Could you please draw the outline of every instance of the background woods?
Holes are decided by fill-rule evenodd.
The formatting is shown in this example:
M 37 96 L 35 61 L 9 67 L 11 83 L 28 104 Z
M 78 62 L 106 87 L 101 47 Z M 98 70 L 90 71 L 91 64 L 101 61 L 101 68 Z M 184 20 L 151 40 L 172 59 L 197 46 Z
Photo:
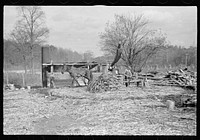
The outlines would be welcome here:
M 41 71 L 41 47 L 50 47 L 50 59 L 54 62 L 61 62 L 95 61 L 99 63 L 111 63 L 114 59 L 118 43 L 121 43 L 122 54 L 120 60 L 115 65 L 127 67 L 129 69 L 133 72 L 142 70 L 144 68 L 160 67 L 167 68 L 185 65 L 190 66 L 195 70 L 197 63 L 197 46 L 192 46 L 185 48 L 187 46 L 178 46 L 175 44 L 171 44 L 167 42 L 167 36 L 160 29 L 154 28 L 150 28 L 149 24 L 152 21 L 143 15 L 130 14 L 126 15 L 114 15 L 114 21 L 108 21 L 103 31 L 99 35 L 99 43 L 104 54 L 101 56 L 96 57 L 91 50 L 85 50 L 81 53 L 70 49 L 70 44 L 66 44 L 66 46 L 59 47 L 47 43 L 47 38 L 50 32 L 46 24 L 45 14 L 41 7 L 35 6 L 26 7 L 27 6 L 17 7 L 18 16 L 17 21 L 13 29 L 7 38 L 4 38 L 4 71 L 17 70 L 21 70 L 27 73 L 32 73 Z

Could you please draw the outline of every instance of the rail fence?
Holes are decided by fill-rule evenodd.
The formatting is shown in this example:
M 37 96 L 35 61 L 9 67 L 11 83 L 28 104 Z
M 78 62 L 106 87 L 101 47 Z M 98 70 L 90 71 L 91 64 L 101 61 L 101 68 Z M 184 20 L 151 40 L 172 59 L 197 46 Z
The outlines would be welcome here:
M 4 71 L 3 80 L 4 85 L 7 84 L 12 84 L 22 86 L 22 87 L 27 86 L 42 86 L 42 76 L 40 71 L 35 71 L 34 74 L 32 74 L 29 72 L 25 75 L 24 71 L 20 70 L 22 71 L 16 70 L 18 71 L 11 70 L 13 71 Z M 66 73 L 63 75 L 60 73 L 55 73 L 55 77 L 58 86 L 61 85 L 65 85 L 67 81 L 68 85 L 69 84 L 71 80 L 69 79 L 71 79 L 68 73 Z M 166 72 L 170 70 L 175 70 L 181 68 L 179 67 L 146 67 L 143 69 L 143 73 L 144 72 L 155 70 L 161 72 Z M 190 71 L 195 71 L 197 70 L 196 67 L 188 67 Z M 95 72 L 94 77 L 98 77 L 100 74 Z M 120 72 L 123 73 L 123 71 Z

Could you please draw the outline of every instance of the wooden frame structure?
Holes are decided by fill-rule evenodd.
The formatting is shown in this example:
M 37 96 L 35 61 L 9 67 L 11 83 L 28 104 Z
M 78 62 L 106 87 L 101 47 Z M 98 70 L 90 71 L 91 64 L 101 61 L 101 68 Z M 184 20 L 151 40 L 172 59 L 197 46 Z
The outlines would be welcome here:
M 76 68 L 88 68 L 89 65 L 89 69 L 93 69 L 94 67 L 99 66 L 99 63 L 95 62 L 59 62 L 61 63 L 57 62 L 55 63 L 51 60 L 50 56 L 50 52 L 49 47 L 42 47 L 41 50 L 41 59 L 42 65 L 41 63 L 42 73 L 42 87 L 48 87 L 48 72 L 51 73 L 56 72 L 54 71 L 58 71 L 61 72 L 64 66 L 72 66 Z
M 75 62 L 71 63 L 73 62 L 69 63 L 71 62 L 60 63 L 56 63 L 50 62 L 52 63 L 43 63 L 42 66 L 42 83 L 43 87 L 47 87 L 48 79 L 48 75 L 47 77 L 48 72 L 52 73 L 56 71 L 57 71 L 61 72 L 63 67 L 64 67 L 64 65 L 68 66 L 72 66 L 76 68 L 87 68 L 88 64 L 91 70 L 93 68 L 99 65 L 98 64 L 97 62 L 86 63 L 88 62 Z

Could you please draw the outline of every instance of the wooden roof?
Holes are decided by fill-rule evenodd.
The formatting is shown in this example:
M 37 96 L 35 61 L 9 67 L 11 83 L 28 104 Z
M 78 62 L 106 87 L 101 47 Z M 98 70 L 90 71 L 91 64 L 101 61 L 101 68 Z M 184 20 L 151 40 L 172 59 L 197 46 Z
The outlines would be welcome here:
M 64 66 L 64 64 L 68 66 L 72 66 L 78 68 L 83 67 L 87 67 L 89 64 L 90 68 L 91 69 L 97 66 L 98 65 L 100 64 L 96 62 L 71 62 L 59 63 L 55 63 L 51 62 L 53 63 L 44 63 L 41 65 L 46 66 L 53 66 L 51 65 L 56 66 Z

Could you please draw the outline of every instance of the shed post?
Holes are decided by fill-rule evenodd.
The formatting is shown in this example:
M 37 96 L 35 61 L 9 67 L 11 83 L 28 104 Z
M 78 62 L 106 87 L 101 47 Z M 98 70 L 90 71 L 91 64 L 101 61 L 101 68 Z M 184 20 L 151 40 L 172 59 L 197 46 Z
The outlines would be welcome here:
M 51 74 L 53 74 L 54 70 L 53 63 L 52 59 L 51 61 Z
M 41 57 L 42 67 L 41 65 L 42 71 L 42 87 L 47 87 L 47 67 L 43 64 L 48 62 L 45 61 L 48 61 L 49 53 L 50 52 L 46 50 L 50 48 L 45 47 L 41 47 Z

